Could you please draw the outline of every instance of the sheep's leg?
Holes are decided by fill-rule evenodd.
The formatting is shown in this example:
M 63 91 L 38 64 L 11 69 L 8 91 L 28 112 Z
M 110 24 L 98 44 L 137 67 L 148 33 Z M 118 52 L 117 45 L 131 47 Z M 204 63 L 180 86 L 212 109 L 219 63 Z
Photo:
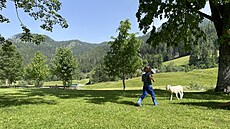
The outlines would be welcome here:
M 180 98 L 182 99 L 184 94 L 182 93 L 184 92 L 180 92 Z
M 179 96 L 179 99 L 183 99 L 181 98 L 182 94 L 181 92 L 178 92 Z
M 174 93 L 171 93 L 171 97 L 170 100 L 172 100 L 173 94 Z
M 178 97 L 178 93 L 174 93 L 176 94 L 176 98 L 179 99 Z

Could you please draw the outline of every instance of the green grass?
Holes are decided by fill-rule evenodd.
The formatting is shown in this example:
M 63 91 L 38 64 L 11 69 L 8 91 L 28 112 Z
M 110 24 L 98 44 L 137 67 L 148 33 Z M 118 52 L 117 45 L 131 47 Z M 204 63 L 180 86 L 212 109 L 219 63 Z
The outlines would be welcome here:
M 82 129 L 87 128 L 118 128 L 116 129 L 125 128 L 176 128 L 174 129 L 182 128 L 217 128 L 226 129 L 230 127 L 230 116 L 229 107 L 225 105 L 230 99 L 229 95 L 223 95 L 205 92 L 186 92 L 184 100 L 178 100 L 168 101 L 169 93 L 164 90 L 156 89 L 155 91 L 157 99 L 159 103 L 158 107 L 153 106 L 150 97 L 145 98 L 143 102 L 143 107 L 135 107 L 134 105 L 142 91 L 140 90 L 129 90 L 125 91 L 119 90 L 73 90 L 51 89 L 0 89 L 0 128 L 31 128 L 29 129 L 38 128 L 46 129 L 67 128 L 77 128 Z
M 191 83 L 195 83 L 201 85 L 206 89 L 214 88 L 216 84 L 217 78 L 217 68 L 213 68 L 211 69 L 195 70 L 188 72 L 178 72 L 160 73 L 154 74 L 154 77 L 156 81 L 157 82 L 153 83 L 154 87 L 160 89 L 165 89 L 165 86 L 169 84 L 170 85 L 181 85 L 187 87 L 191 85 Z M 97 89 L 110 90 L 110 89 L 114 90 L 114 89 L 118 90 L 122 90 L 123 89 L 122 85 L 122 81 L 119 81 L 115 82 L 111 82 L 99 83 L 92 85 L 87 85 L 81 88 L 89 90 L 94 89 Z M 126 80 L 126 86 L 128 90 L 138 90 L 142 89 L 142 84 L 141 79 L 139 76 L 138 78 L 130 79 Z
M 179 66 L 186 65 L 189 63 L 189 56 L 184 56 L 186 57 L 183 57 L 172 60 L 164 62 L 163 65 L 167 65 L 166 66 L 170 64 L 170 63 L 174 63 L 175 66 Z
M 153 104 L 149 95 L 143 101 L 143 107 L 135 107 L 134 105 L 138 98 L 142 92 L 142 84 L 139 78 L 130 79 L 126 81 L 127 86 L 127 90 L 123 92 L 121 81 L 115 82 L 110 82 L 84 86 L 81 87 L 82 90 L 38 88 L 20 88 L 16 89 L 12 88 L 0 88 L 0 129 L 10 128 L 8 129 L 21 128 L 38 129 L 77 128 L 81 129 L 108 128 L 116 129 L 129 128 L 137 129 L 142 128 L 154 128 L 158 129 L 165 128 L 175 129 L 182 128 L 213 128 L 228 129 L 230 126 L 230 94 L 217 94 L 210 91 L 192 91 L 186 90 L 182 100 L 176 100 L 174 96 L 173 101 L 169 101 L 170 92 L 165 91 L 165 84 L 179 84 L 186 86 L 193 81 L 210 88 L 214 86 L 216 81 L 217 69 L 208 69 L 206 70 L 196 70 L 186 73 L 182 72 L 174 73 L 163 73 L 155 74 L 154 76 L 157 82 L 154 85 L 154 89 L 159 105 L 155 107 Z M 83 84 L 88 80 L 84 80 Z

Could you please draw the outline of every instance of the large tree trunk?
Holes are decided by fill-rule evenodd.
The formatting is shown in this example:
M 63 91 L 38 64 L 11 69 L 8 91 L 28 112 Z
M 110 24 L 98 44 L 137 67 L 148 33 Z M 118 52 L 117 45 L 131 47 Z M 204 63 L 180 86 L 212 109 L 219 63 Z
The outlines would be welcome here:
M 211 12 L 212 12 L 212 16 L 213 20 L 217 33 L 220 47 L 219 48 L 219 58 L 218 73 L 217 84 L 215 90 L 217 92 L 221 92 L 230 93 L 230 36 L 229 32 L 230 28 L 230 3 L 220 4 L 217 3 L 212 0 L 209 0 Z
M 223 44 L 222 46 L 221 44 L 219 51 L 220 49 L 219 54 L 220 52 L 219 59 L 218 73 L 218 77 L 217 84 L 215 90 L 217 92 L 221 92 L 230 93 L 230 44 Z

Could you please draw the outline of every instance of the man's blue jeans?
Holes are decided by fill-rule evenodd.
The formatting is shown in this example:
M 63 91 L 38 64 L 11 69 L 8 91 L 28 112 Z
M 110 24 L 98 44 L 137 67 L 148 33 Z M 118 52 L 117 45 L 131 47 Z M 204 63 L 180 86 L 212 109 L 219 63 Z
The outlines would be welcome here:
M 153 101 L 155 98 L 155 94 L 153 90 L 152 85 L 148 85 L 150 86 L 143 86 L 143 92 L 141 96 L 139 97 L 143 100 L 147 95 L 148 94 L 150 94 L 152 98 Z
M 150 94 L 153 102 L 155 106 L 159 104 L 158 103 L 155 98 L 155 94 L 153 90 L 152 85 L 148 85 L 150 86 L 143 86 L 143 92 L 139 99 L 138 100 L 137 104 L 140 106 L 143 106 L 141 104 L 143 99 L 145 98 L 147 94 Z

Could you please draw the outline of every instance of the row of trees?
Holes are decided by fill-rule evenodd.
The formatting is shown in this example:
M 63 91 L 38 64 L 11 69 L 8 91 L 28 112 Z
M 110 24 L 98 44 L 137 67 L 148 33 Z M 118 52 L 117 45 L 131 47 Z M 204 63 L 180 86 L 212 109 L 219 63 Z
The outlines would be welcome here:
M 46 57 L 39 51 L 35 53 L 34 57 L 28 65 L 28 66 L 24 68 L 23 61 L 21 56 L 17 50 L 15 45 L 14 45 L 10 42 L 6 42 L 1 46 L 0 51 L 0 74 L 1 80 L 7 80 L 7 81 L 10 87 L 15 81 L 20 80 L 33 80 L 35 85 L 35 86 L 39 87 L 43 85 L 43 81 L 47 79 L 50 75 L 54 75 L 59 79 L 63 81 L 63 86 L 70 86 L 72 83 L 72 79 L 76 77 L 78 73 L 78 65 L 77 60 L 73 54 L 70 48 L 64 47 L 57 48 L 55 53 L 52 58 L 50 65 L 46 64 Z

